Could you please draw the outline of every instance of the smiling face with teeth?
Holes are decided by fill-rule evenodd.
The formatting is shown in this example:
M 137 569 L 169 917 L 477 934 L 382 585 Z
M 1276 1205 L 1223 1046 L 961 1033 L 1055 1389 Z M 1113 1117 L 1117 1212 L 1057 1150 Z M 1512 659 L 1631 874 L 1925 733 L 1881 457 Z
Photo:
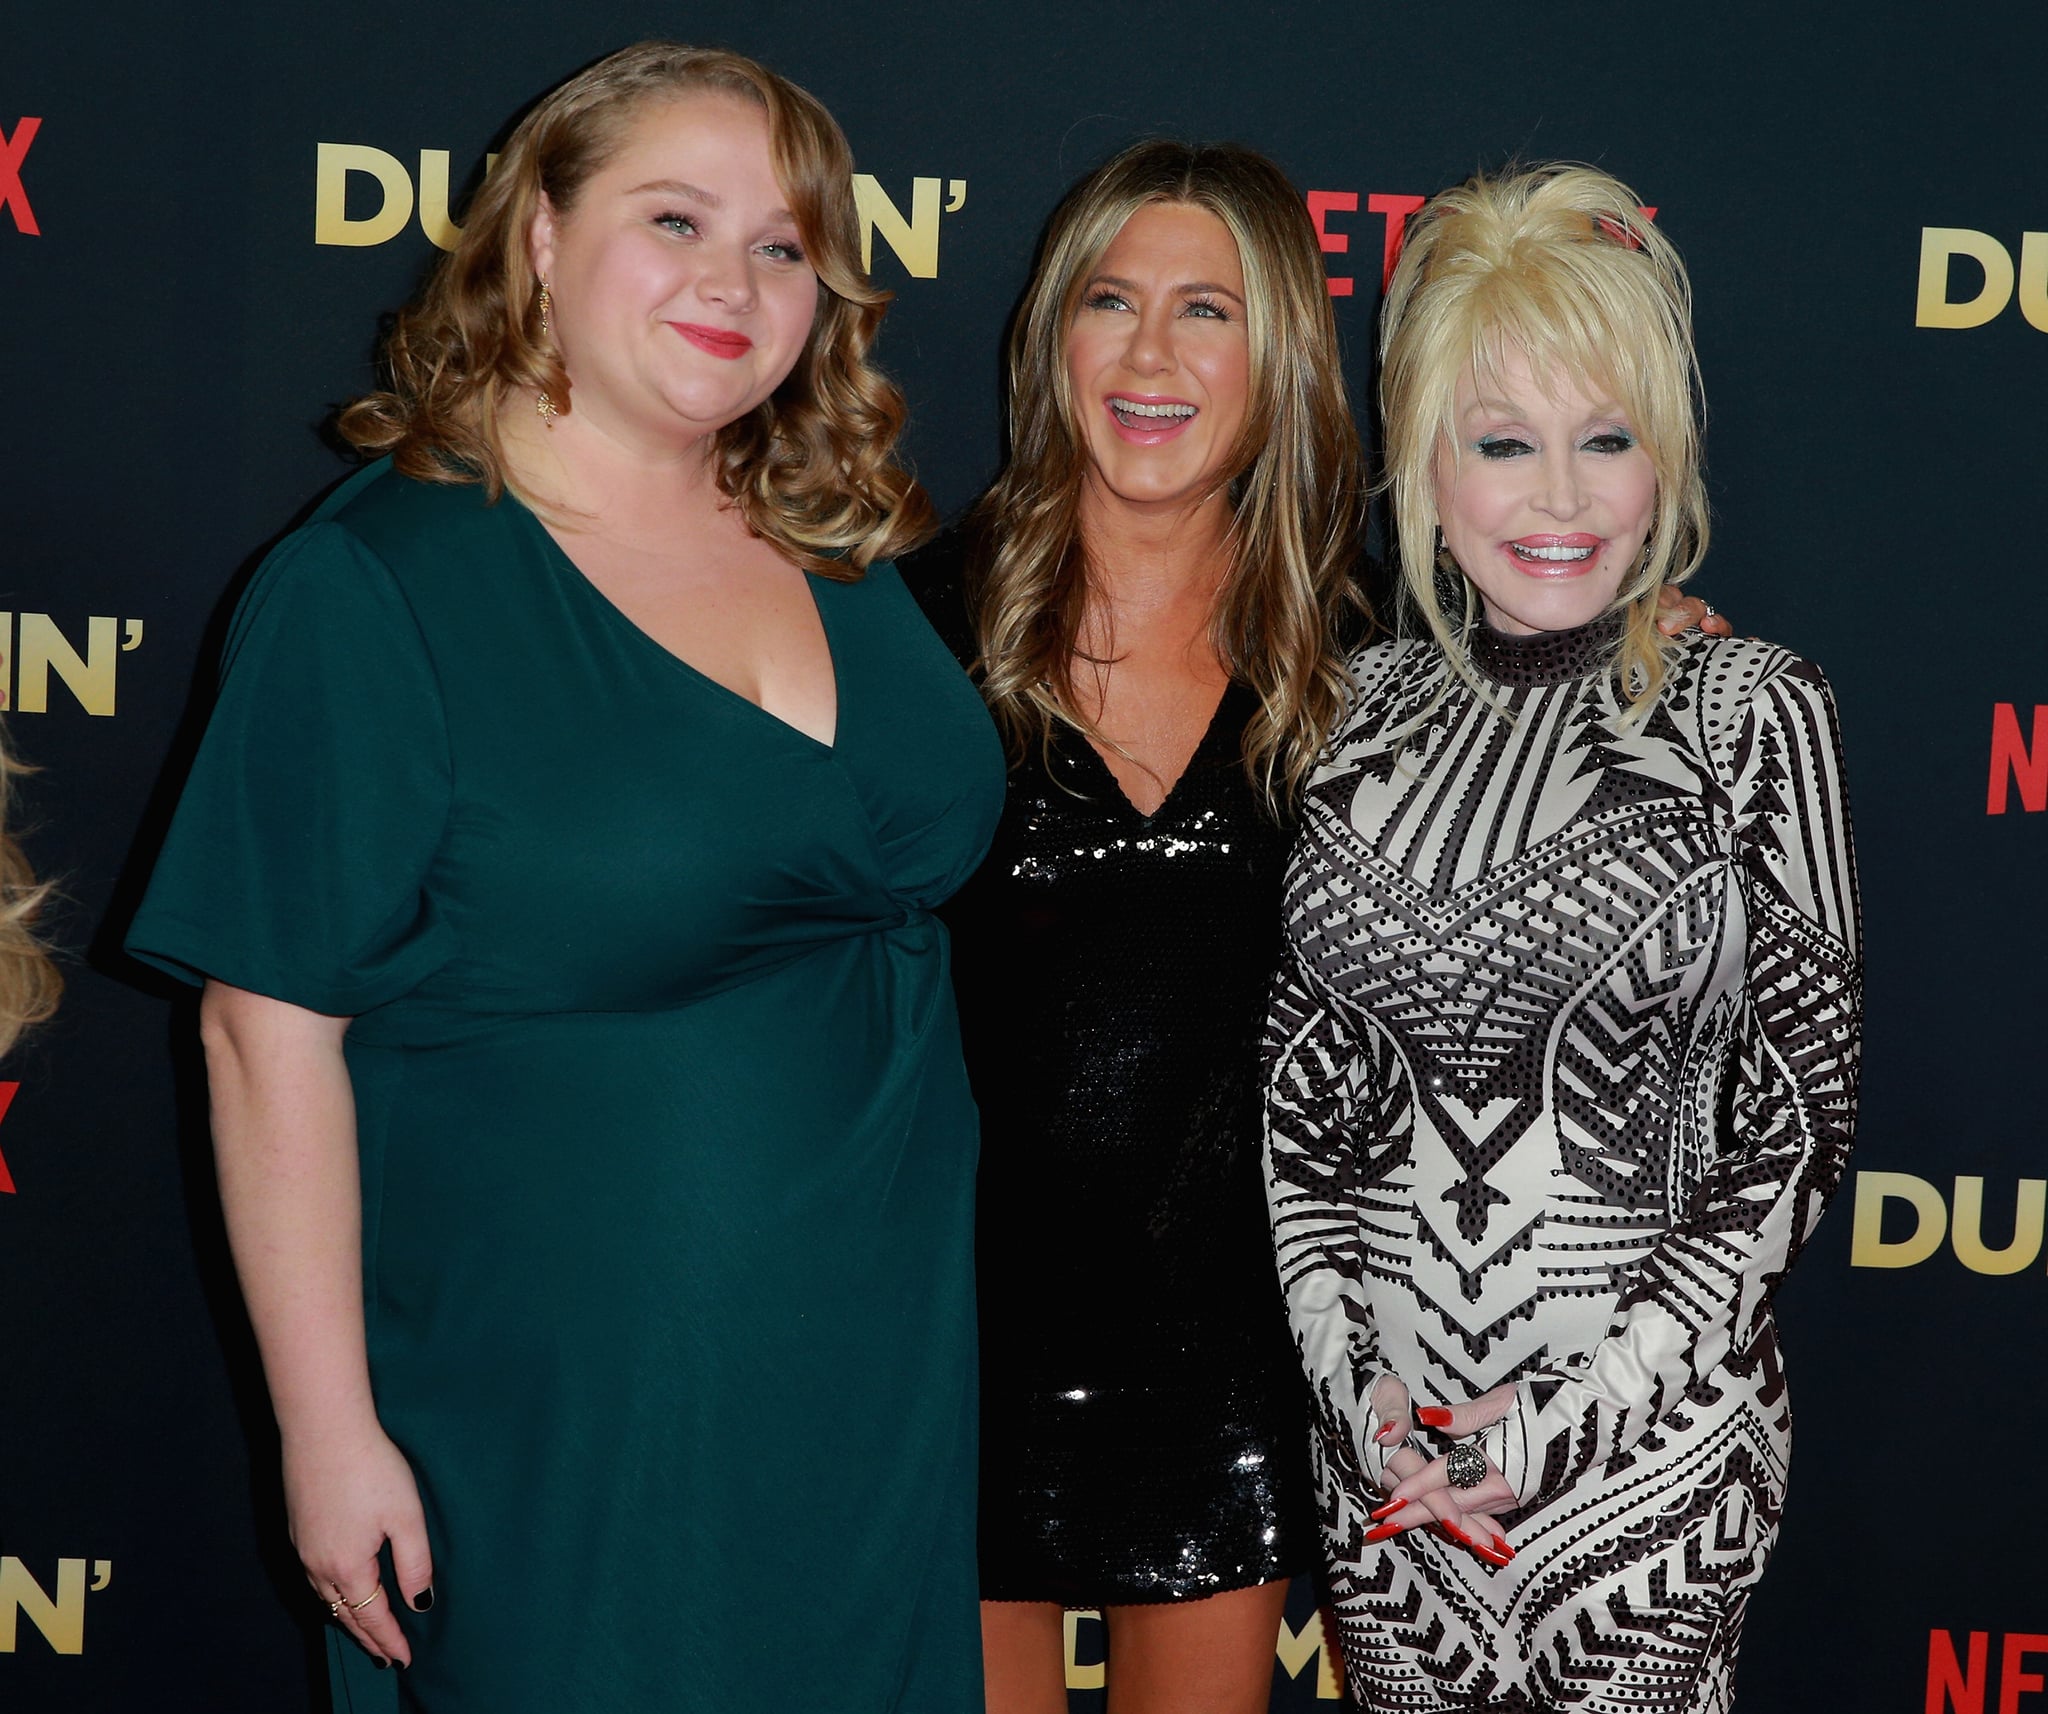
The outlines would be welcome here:
M 1234 474 L 1251 385 L 1244 271 L 1231 232 L 1215 214 L 1181 203 L 1150 203 L 1133 212 L 1083 285 L 1065 347 L 1069 394 L 1092 465 L 1082 504 L 1165 512 L 1227 504 L 1224 487 Z
M 1440 447 L 1435 466 L 1435 504 L 1446 547 L 1480 596 L 1490 626 L 1513 635 L 1572 629 L 1606 613 L 1639 560 L 1654 520 L 1657 496 L 1656 469 L 1627 414 L 1608 397 L 1588 394 L 1571 376 L 1535 377 L 1525 354 L 1511 346 L 1484 377 L 1468 366 L 1459 382 L 1454 407 L 1455 440 Z

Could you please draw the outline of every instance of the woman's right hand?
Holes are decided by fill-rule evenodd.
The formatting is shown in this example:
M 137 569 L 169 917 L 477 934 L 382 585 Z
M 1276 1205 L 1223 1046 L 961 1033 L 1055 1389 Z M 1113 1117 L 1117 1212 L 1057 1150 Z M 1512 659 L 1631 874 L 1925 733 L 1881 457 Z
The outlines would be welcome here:
M 343 1046 L 351 1021 L 210 979 L 201 1001 L 217 1168 L 226 1225 L 280 1430 L 289 1526 L 305 1572 L 322 1606 L 382 1664 L 410 1665 L 411 1651 L 391 1607 L 396 1599 L 424 1605 L 433 1572 L 417 1487 L 408 1463 L 378 1423 L 365 1349 L 361 1208 L 354 1097 Z M 389 1544 L 397 1588 L 381 1587 L 379 1554 Z
M 412 1653 L 391 1605 L 401 1599 L 417 1609 L 431 1604 L 432 1563 L 416 1481 L 402 1453 L 373 1420 L 364 1427 L 329 1435 L 284 1439 L 283 1469 L 290 1533 L 308 1580 L 321 1604 L 332 1609 L 335 1621 L 379 1663 L 410 1666 Z M 380 1553 L 388 1543 L 398 1588 L 381 1583 Z
M 1439 1480 L 1418 1486 L 1414 1480 L 1441 1462 L 1416 1449 L 1410 1440 L 1423 1415 L 1404 1384 L 1392 1377 L 1382 1377 L 1371 1400 L 1382 1425 L 1373 1439 L 1392 1448 L 1385 1457 L 1387 1503 L 1372 1513 L 1374 1525 L 1366 1540 L 1384 1540 L 1411 1528 L 1430 1527 L 1498 1569 L 1515 1557 L 1499 1522 L 1491 1513 L 1467 1508 L 1467 1500 L 1486 1501 L 1498 1491 L 1511 1501 L 1512 1494 L 1496 1479 L 1468 1493 Z M 1468 1434 L 1502 1417 L 1514 1406 L 1515 1388 L 1508 1384 L 1461 1408 L 1471 1419 L 1456 1431 Z
M 1393 1499 L 1372 1514 L 1375 1523 L 1366 1540 L 1385 1540 L 1410 1528 L 1433 1527 L 1450 1540 L 1496 1568 L 1505 1566 L 1515 1557 L 1500 1522 L 1490 1513 L 1465 1510 L 1455 1496 L 1459 1490 L 1439 1486 L 1436 1490 L 1407 1500 Z M 1404 1446 L 1388 1459 L 1388 1470 L 1397 1487 L 1428 1470 L 1433 1461 L 1410 1446 Z

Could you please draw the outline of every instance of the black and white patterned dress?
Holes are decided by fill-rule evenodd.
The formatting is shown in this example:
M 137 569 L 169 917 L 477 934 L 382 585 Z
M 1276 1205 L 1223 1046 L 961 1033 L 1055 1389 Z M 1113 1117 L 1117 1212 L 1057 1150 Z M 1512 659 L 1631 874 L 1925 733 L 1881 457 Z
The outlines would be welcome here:
M 1350 1690 L 1371 1714 L 1451 1709 L 1725 1710 L 1746 1599 L 1776 1538 L 1791 1430 L 1770 1299 L 1842 1176 L 1854 1118 L 1860 989 L 1856 891 L 1832 694 L 1816 668 L 1766 643 L 1691 638 L 1649 716 L 1630 726 L 1611 662 L 1616 626 L 1607 619 L 1572 633 L 1474 639 L 1483 698 L 1426 642 L 1381 642 L 1353 657 L 1356 702 L 1309 792 L 1286 891 L 1291 951 L 1277 982 L 1267 1031 L 1269 1199 L 1288 1310 L 1317 1399 L 1321 1519 Z M 1518 1407 L 1482 1441 L 1523 1502 L 1503 1519 L 1518 1556 L 1500 1571 L 1420 1530 L 1365 1543 L 1383 1472 L 1372 1392 L 1391 1375 L 1423 1401 L 1467 1399 L 1513 1379 Z

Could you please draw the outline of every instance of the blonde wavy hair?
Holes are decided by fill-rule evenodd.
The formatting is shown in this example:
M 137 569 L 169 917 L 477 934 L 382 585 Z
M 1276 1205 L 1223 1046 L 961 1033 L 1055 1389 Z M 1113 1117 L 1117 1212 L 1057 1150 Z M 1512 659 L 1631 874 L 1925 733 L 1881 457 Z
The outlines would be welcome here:
M 751 101 L 766 113 L 774 168 L 821 286 L 819 311 L 796 368 L 772 397 L 713 437 L 717 481 L 753 531 L 806 569 L 844 579 L 928 535 L 934 516 L 924 492 L 894 458 L 906 411 L 900 392 L 868 359 L 891 294 L 873 287 L 862 270 L 850 148 L 834 119 L 813 96 L 748 57 L 650 40 L 613 54 L 555 88 L 523 117 L 474 197 L 455 249 L 442 258 L 416 302 L 399 315 L 383 349 L 388 386 L 345 407 L 337 423 L 344 438 L 367 453 L 389 453 L 400 472 L 424 482 L 482 483 L 496 501 L 507 478 L 496 418 L 507 401 L 546 392 L 561 412 L 571 409 L 573 386 L 541 325 L 527 238 L 542 192 L 563 213 L 622 146 L 633 120 L 649 105 L 709 90 Z
M 1246 281 L 1250 399 L 1224 478 L 1231 509 L 1231 563 L 1213 617 L 1214 648 L 1231 677 L 1252 687 L 1260 701 L 1243 737 L 1246 769 L 1277 813 L 1292 802 L 1324 747 L 1347 693 L 1341 644 L 1347 609 L 1364 609 L 1353 575 L 1363 524 L 1362 455 L 1346 392 L 1318 239 L 1302 199 L 1274 164 L 1248 149 L 1155 140 L 1129 147 L 1080 182 L 1053 215 L 1009 340 L 1007 374 L 1008 463 L 971 516 L 968 579 L 983 691 L 1015 759 L 1061 724 L 1100 741 L 1077 707 L 1073 678 L 1091 585 L 1077 519 L 1089 458 L 1065 359 L 1067 342 L 1087 280 L 1132 214 L 1150 204 L 1188 205 L 1216 215 L 1235 240 Z
M 50 895 L 50 885 L 38 882 L 16 840 L 4 830 L 15 777 L 31 771 L 0 739 L 0 1055 L 12 1047 L 24 1029 L 54 1016 L 63 986 L 62 978 L 36 929 L 37 918 Z
M 1497 383 L 1506 353 L 1519 350 L 1536 376 L 1570 377 L 1588 392 L 1608 392 L 1627 414 L 1656 470 L 1656 501 L 1646 553 L 1616 595 L 1627 622 L 1614 664 L 1635 716 L 1646 710 L 1665 683 L 1670 647 L 1654 622 L 1660 586 L 1685 582 L 1705 556 L 1710 526 L 1700 467 L 1701 392 L 1691 322 L 1691 289 L 1679 253 L 1639 209 L 1636 194 L 1607 173 L 1579 165 L 1549 164 L 1478 176 L 1435 197 L 1412 220 L 1383 305 L 1380 382 L 1385 469 L 1404 595 L 1461 675 L 1476 685 L 1466 643 L 1480 615 L 1476 593 L 1462 576 L 1463 610 L 1453 621 L 1439 592 L 1435 475 L 1439 460 L 1456 449 L 1455 398 L 1463 374 Z

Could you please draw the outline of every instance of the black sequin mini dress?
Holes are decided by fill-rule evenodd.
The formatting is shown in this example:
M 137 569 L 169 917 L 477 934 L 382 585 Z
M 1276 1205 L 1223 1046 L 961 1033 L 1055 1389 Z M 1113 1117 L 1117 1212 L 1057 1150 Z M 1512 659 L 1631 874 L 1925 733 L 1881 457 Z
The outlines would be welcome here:
M 1011 770 L 1006 808 L 988 860 L 948 909 L 966 1055 L 982 1119 L 977 1238 L 982 1356 L 980 1558 L 983 1599 L 1053 1601 L 1071 1608 L 1197 1599 L 1306 1572 L 1317 1551 L 1309 1469 L 1309 1398 L 1288 1330 L 1263 1204 L 1259 1040 L 1265 1001 L 1282 945 L 1279 905 L 1288 840 L 1251 789 L 1240 748 L 1253 694 L 1231 686 L 1183 777 L 1153 816 L 1139 814 L 1086 741 L 1067 733 Z M 952 544 L 942 540 L 903 568 L 934 623 L 964 661 L 972 656 Z

